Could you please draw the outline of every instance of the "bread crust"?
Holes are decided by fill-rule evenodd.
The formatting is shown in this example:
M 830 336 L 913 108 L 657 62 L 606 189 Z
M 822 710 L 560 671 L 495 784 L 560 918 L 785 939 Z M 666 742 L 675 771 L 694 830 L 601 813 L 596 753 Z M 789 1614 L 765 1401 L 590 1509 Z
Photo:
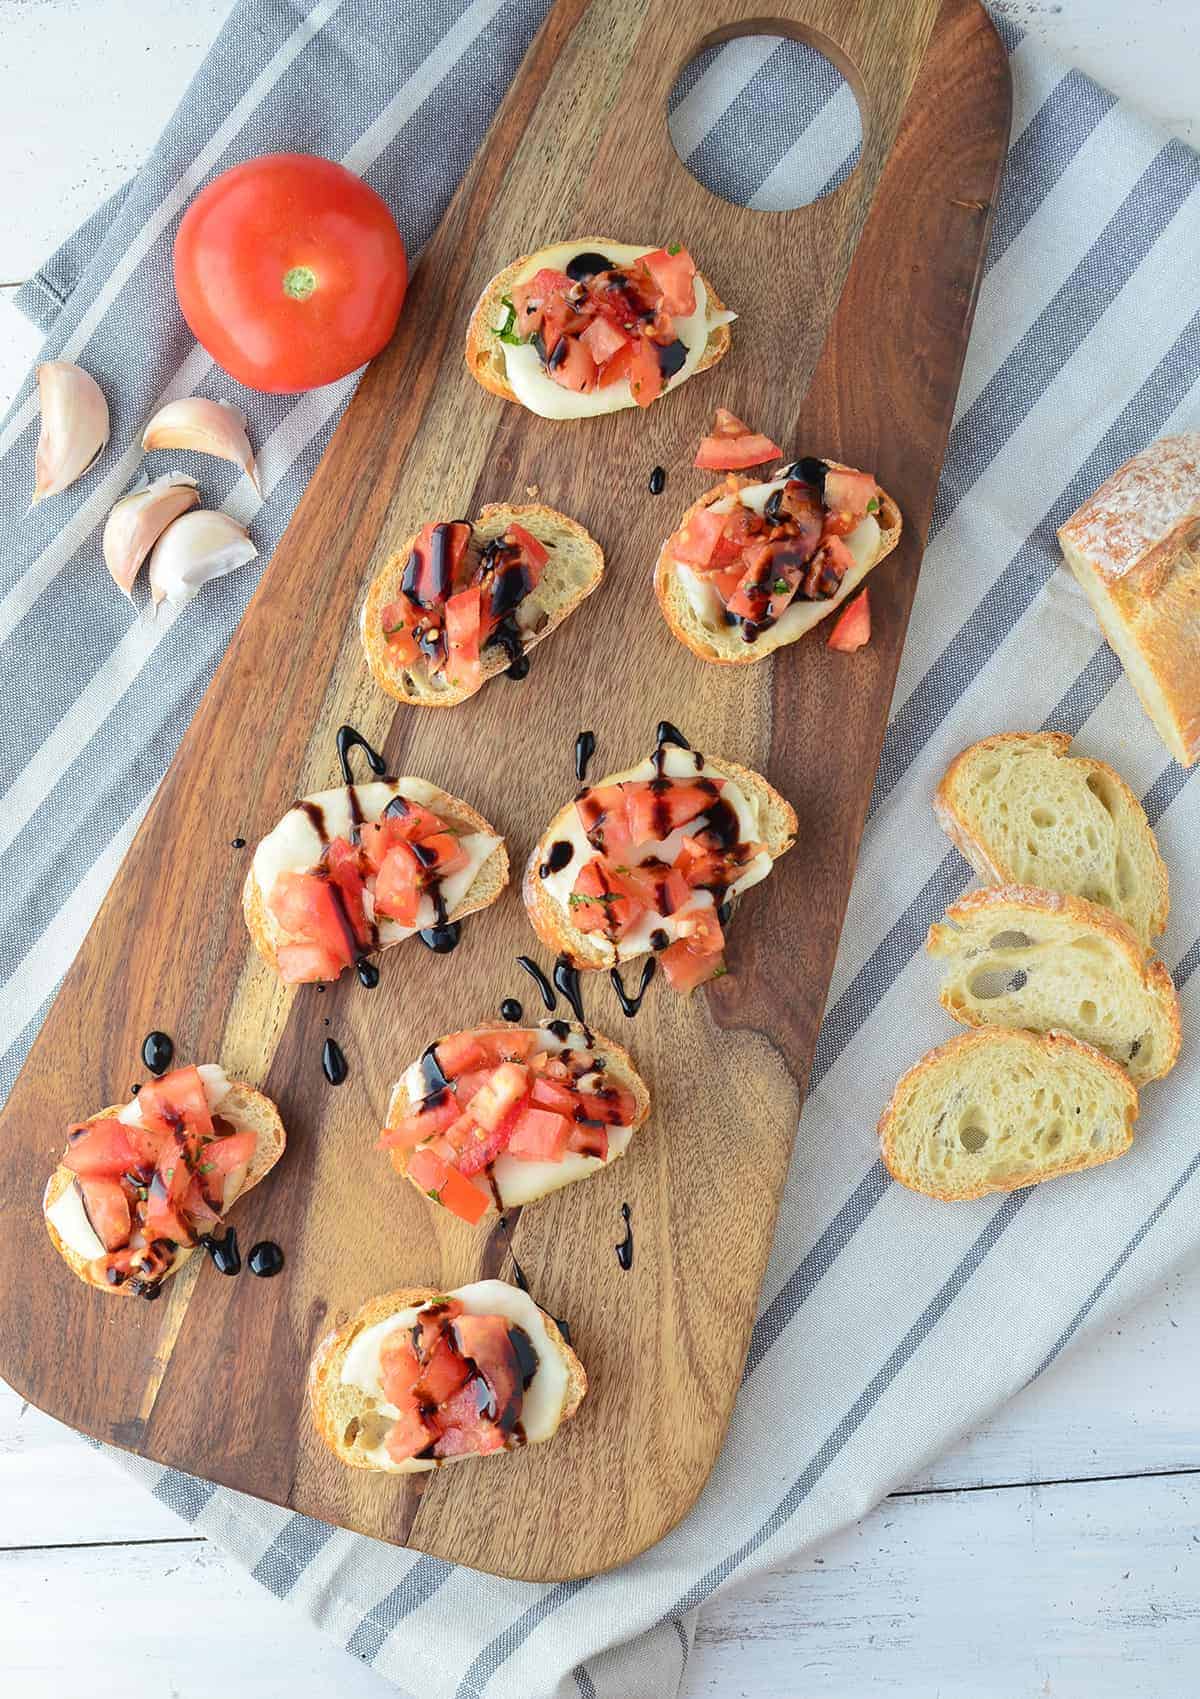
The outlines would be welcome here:
M 547 894 L 539 870 L 564 820 L 575 803 L 569 803 L 559 810 L 536 843 L 526 864 L 522 884 L 522 895 L 529 918 L 538 937 L 556 954 L 565 955 L 576 968 L 591 970 L 608 969 L 614 965 L 614 948 L 608 941 L 582 932 L 571 925 L 560 905 Z M 793 846 L 798 828 L 798 818 L 790 803 L 759 774 L 736 763 L 705 754 L 705 772 L 729 778 L 743 790 L 758 797 L 776 820 L 775 830 L 769 834 L 766 846 L 773 862 Z M 613 784 L 628 777 L 630 769 L 596 780 L 596 786 Z M 650 952 L 644 951 L 621 960 L 635 960 Z
M 614 1041 L 588 1028 L 593 1051 L 605 1058 L 605 1074 L 632 1091 L 637 1104 L 631 1130 L 635 1135 L 648 1120 L 651 1103 L 649 1089 L 637 1070 L 630 1053 Z M 413 1106 L 400 1078 L 394 1083 L 388 1101 L 387 1124 L 392 1126 L 399 1117 L 410 1112 Z M 416 1187 L 407 1167 L 407 1152 L 394 1147 L 389 1153 L 394 1170 Z M 482 1030 L 512 1032 L 518 1030 L 539 1030 L 514 1027 L 503 1021 L 485 1021 L 468 1030 Z M 485 1222 L 498 1211 L 493 1198 L 480 1220 Z M 603 1166 L 608 1169 L 627 1152 L 618 1152 Z M 593 1174 L 580 1176 L 580 1180 L 591 1178 L 605 1170 L 597 1168 Z M 447 1034 L 436 1040 L 436 1044 L 455 1034 Z M 573 1030 L 583 1030 L 573 1024 Z
M 448 913 L 448 920 L 456 921 L 489 906 L 497 900 L 509 882 L 509 865 L 506 843 L 494 827 L 468 804 L 439 788 L 433 808 L 444 820 L 467 831 L 498 837 L 500 841 L 484 863 L 461 902 Z M 277 948 L 286 937 L 271 914 L 255 875 L 252 858 L 243 887 L 243 916 L 258 955 L 278 974 Z M 379 953 L 407 940 L 400 939 L 379 947 Z
M 442 1295 L 436 1287 L 405 1287 L 372 1299 L 353 1316 L 325 1336 L 316 1347 L 308 1368 L 307 1383 L 310 1412 L 319 1437 L 344 1465 L 368 1472 L 403 1473 L 407 1471 L 381 1469 L 345 1444 L 332 1418 L 330 1390 L 336 1382 L 347 1350 L 359 1332 L 409 1308 L 421 1306 Z M 564 1338 L 555 1318 L 537 1306 L 553 1349 L 563 1358 L 568 1374 L 568 1393 L 558 1424 L 574 1417 L 587 1391 L 587 1375 L 577 1354 Z
M 519 403 L 515 393 L 505 379 L 503 362 L 497 357 L 493 329 L 500 315 L 503 295 L 509 294 L 522 269 L 562 244 L 557 242 L 517 258 L 491 279 L 481 293 L 469 321 L 466 336 L 464 358 L 471 375 L 488 391 L 502 399 Z M 731 345 L 730 325 L 723 324 L 711 328 L 704 351 L 692 377 L 708 369 L 724 357 Z M 726 310 L 714 287 L 703 273 L 697 272 L 713 311 L 717 314 Z M 567 240 L 600 250 L 615 241 L 613 237 L 586 236 Z
M 790 637 L 780 635 L 778 625 L 770 627 L 751 643 L 740 642 L 739 652 L 727 654 L 708 644 L 690 630 L 678 612 L 676 602 L 685 595 L 679 584 L 677 570 L 668 555 L 671 543 L 695 514 L 720 498 L 754 483 L 772 481 L 768 477 L 754 478 L 730 474 L 722 484 L 710 488 L 687 509 L 673 533 L 663 542 L 654 571 L 654 589 L 662 612 L 674 636 L 702 660 L 714 665 L 738 666 L 756 662 L 802 638 L 856 593 L 876 566 L 897 548 L 902 532 L 902 517 L 896 502 L 880 488 L 880 547 L 865 572 L 826 601 L 810 605 L 821 610 L 810 626 Z M 859 470 L 832 460 L 825 462 L 831 470 L 850 471 Z
M 258 1137 L 258 1144 L 248 1169 L 246 1181 L 230 1209 L 268 1174 L 282 1155 L 286 1144 L 286 1133 L 276 1105 L 263 1093 L 244 1082 L 231 1081 L 229 1094 L 219 1112 L 240 1125 L 253 1125 Z M 107 1294 L 127 1298 L 135 1296 L 128 1283 L 114 1287 L 94 1274 L 90 1263 L 67 1246 L 46 1213 L 75 1180 L 74 1172 L 60 1163 L 49 1177 L 43 1196 L 43 1214 L 48 1234 L 55 1249 L 76 1275 L 87 1284 Z M 93 1113 L 82 1124 L 91 1125 L 101 1120 L 116 1118 L 125 1105 L 112 1105 Z M 170 1278 L 191 1255 L 196 1247 L 180 1247 L 171 1267 L 161 1278 Z
M 940 1201 L 963 1202 L 1000 1192 L 1009 1192 L 1100 1165 L 1123 1154 L 1132 1145 L 1132 1127 L 1138 1116 L 1138 1093 L 1123 1070 L 1100 1051 L 1064 1032 L 1036 1034 L 1016 1029 L 990 1028 L 966 1031 L 937 1046 L 900 1077 L 877 1125 L 882 1159 L 892 1177 L 910 1189 Z M 1125 1102 L 1128 1137 L 1124 1145 L 1099 1157 L 1083 1153 L 1057 1162 L 1041 1175 L 1018 1171 L 997 1177 L 986 1186 L 975 1191 L 941 1190 L 919 1183 L 914 1170 L 907 1168 L 894 1147 L 893 1130 L 900 1102 L 911 1083 L 948 1060 L 956 1061 L 977 1048 L 1000 1045 L 1033 1046 L 1043 1051 L 1050 1062 L 1069 1051 L 1085 1058 L 1106 1074 Z
M 390 558 L 369 587 L 360 615 L 360 632 L 368 667 L 376 683 L 390 696 L 415 707 L 450 708 L 470 698 L 489 680 L 507 669 L 511 661 L 498 647 L 480 652 L 480 682 L 473 687 L 447 684 L 444 690 L 423 693 L 405 684 L 406 677 L 419 677 L 419 664 L 400 665 L 391 657 L 382 627 L 382 610 L 398 595 L 407 563 L 419 535 L 417 531 Z M 517 521 L 541 540 L 557 544 L 569 541 L 580 554 L 590 557 L 591 571 L 582 584 L 549 617 L 545 626 L 522 640 L 525 653 L 551 635 L 602 582 L 605 555 L 581 523 L 541 503 L 513 504 L 492 503 L 483 507 L 473 523 L 473 530 L 486 536 L 500 535 L 510 522 Z M 552 579 L 561 559 L 552 550 L 542 577 Z

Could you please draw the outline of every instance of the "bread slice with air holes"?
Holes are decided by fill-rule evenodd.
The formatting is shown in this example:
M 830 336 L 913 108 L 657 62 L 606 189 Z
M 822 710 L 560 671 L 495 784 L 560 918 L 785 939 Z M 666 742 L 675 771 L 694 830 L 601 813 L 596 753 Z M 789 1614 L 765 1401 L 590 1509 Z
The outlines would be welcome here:
M 465 359 L 470 374 L 490 393 L 521 404 L 543 417 L 557 419 L 590 416 L 637 406 L 627 379 L 586 393 L 574 394 L 547 376 L 529 347 L 512 347 L 497 334 L 510 315 L 505 300 L 517 285 L 528 281 L 542 268 L 565 271 L 577 256 L 599 253 L 625 268 L 652 248 L 616 242 L 605 237 L 582 237 L 548 246 L 515 260 L 492 278 L 483 290 L 470 319 L 466 336 Z M 685 365 L 663 384 L 663 395 L 718 362 L 730 350 L 730 323 L 735 316 L 724 307 L 708 277 L 696 272 L 696 314 L 676 323 L 677 334 L 688 350 Z
M 320 1343 L 311 1362 L 308 1380 L 310 1410 L 319 1436 L 341 1462 L 353 1468 L 403 1474 L 432 1470 L 441 1462 L 464 1461 L 478 1453 L 464 1452 L 439 1458 L 411 1456 L 395 1460 L 387 1451 L 386 1438 L 400 1412 L 386 1398 L 380 1374 L 379 1353 L 386 1338 L 400 1327 L 410 1328 L 420 1310 L 450 1297 L 459 1300 L 470 1314 L 500 1314 L 527 1334 L 539 1364 L 522 1397 L 520 1440 L 514 1435 L 509 1445 L 546 1443 L 578 1410 L 588 1387 L 582 1362 L 566 1340 L 557 1321 L 518 1288 L 497 1280 L 484 1280 L 443 1294 L 433 1287 L 408 1287 L 373 1299 Z
M 798 640 L 836 610 L 857 591 L 870 572 L 898 546 L 902 530 L 901 512 L 892 498 L 880 488 L 878 514 L 868 513 L 843 540 L 855 562 L 845 573 L 833 595 L 823 600 L 794 599 L 777 620 L 748 642 L 743 621 L 728 622 L 720 596 L 703 577 L 675 558 L 671 547 L 696 513 L 722 503 L 750 505 L 759 511 L 775 490 L 783 490 L 789 468 L 784 466 L 765 480 L 729 476 L 725 482 L 708 490 L 686 511 L 675 533 L 664 542 L 655 568 L 654 586 L 661 610 L 674 636 L 703 660 L 724 666 L 755 662 Z M 831 460 L 824 463 L 829 470 L 852 472 L 856 470 Z
M 601 933 L 581 931 L 570 919 L 570 890 L 584 862 L 597 852 L 589 844 L 578 814 L 575 800 L 557 813 L 533 849 L 524 874 L 523 895 L 529 918 L 540 939 L 555 953 L 565 955 L 577 968 L 597 970 L 643 956 L 651 951 L 650 933 L 661 930 L 669 943 L 677 937 L 679 921 L 690 911 L 687 905 L 672 916 L 648 915 L 632 932 L 615 944 Z M 763 853 L 750 863 L 743 878 L 727 894 L 727 902 L 736 903 L 742 892 L 768 875 L 774 861 L 792 847 L 799 826 L 794 808 L 761 775 L 726 759 L 672 746 L 665 746 L 637 767 L 606 776 L 589 788 L 596 790 L 623 783 L 651 780 L 657 775 L 684 780 L 716 778 L 735 790 L 741 830 L 750 834 L 745 841 L 763 845 Z M 572 844 L 572 859 L 555 866 L 550 849 L 561 841 Z
M 1178 1057 L 1181 1038 L 1179 999 L 1169 974 L 1159 961 L 1148 962 L 1136 934 L 1109 910 L 1064 893 L 1020 887 L 1002 887 L 972 892 L 948 909 L 945 921 L 930 928 L 927 951 L 947 965 L 939 998 L 953 1018 L 969 1026 L 1067 1032 L 1097 1048 L 1124 1068 L 1137 1087 L 1168 1072 Z
M 1058 732 L 1000 733 L 968 747 L 952 761 L 935 793 L 933 808 L 939 824 L 982 879 L 991 884 L 1033 886 L 1063 891 L 1109 908 L 1131 927 L 1145 949 L 1165 929 L 1168 912 L 1168 874 L 1143 808 L 1121 776 L 1104 762 L 1070 755 L 1071 738 Z
M 202 1064 L 201 1075 L 218 1082 L 223 1093 L 215 1105 L 210 1094 L 210 1105 L 237 1131 L 254 1130 L 257 1142 L 242 1183 L 227 1198 L 226 1208 L 263 1180 L 283 1154 L 287 1137 L 279 1112 L 271 1099 L 245 1082 L 227 1081 L 222 1070 Z M 51 1243 L 75 1274 L 89 1285 L 105 1292 L 131 1297 L 137 1290 L 131 1283 L 108 1284 L 94 1247 L 85 1248 L 85 1230 L 91 1231 L 72 1170 L 59 1163 L 50 1177 L 44 1192 L 43 1211 Z M 87 1126 L 103 1120 L 128 1118 L 136 1108 L 136 1097 L 130 1104 L 109 1106 L 86 1118 Z M 154 1281 L 155 1285 L 177 1271 L 195 1247 L 178 1246 L 170 1266 Z
M 1200 431 L 1162 438 L 1121 467 L 1057 532 L 1066 562 L 1092 605 L 1101 628 L 1169 752 L 1180 765 L 1191 765 L 1200 755 Z
M 604 568 L 604 553 L 582 524 L 542 504 L 489 504 L 472 523 L 473 541 L 483 546 L 502 536 L 510 524 L 517 522 L 547 548 L 550 556 L 535 587 L 519 602 L 515 615 L 521 634 L 521 647 L 524 654 L 551 635 L 601 582 Z M 509 668 L 513 657 L 498 644 L 484 644 L 480 654 L 480 684 L 473 686 L 450 682 L 443 671 L 421 661 L 404 664 L 394 659 L 383 628 L 382 611 L 399 596 L 405 569 L 418 537 L 417 532 L 388 562 L 370 586 L 360 616 L 360 631 L 369 669 L 377 684 L 393 698 L 414 706 L 451 707 L 471 697 L 483 684 Z
M 1125 1071 L 1098 1050 L 1065 1033 L 1038 1034 L 1015 1030 L 989 1029 L 961 1034 L 930 1052 L 900 1079 L 878 1125 L 883 1161 L 894 1178 L 911 1189 L 941 1200 L 963 1201 L 1020 1188 L 1109 1162 L 1129 1149 L 1138 1112 L 1138 1093 Z

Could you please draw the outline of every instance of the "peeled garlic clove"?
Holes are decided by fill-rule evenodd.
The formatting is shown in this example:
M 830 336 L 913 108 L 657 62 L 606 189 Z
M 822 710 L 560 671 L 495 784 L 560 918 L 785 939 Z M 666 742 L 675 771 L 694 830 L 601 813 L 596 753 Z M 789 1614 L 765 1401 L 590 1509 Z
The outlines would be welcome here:
M 193 598 L 201 587 L 212 579 L 228 574 L 256 558 L 258 552 L 244 528 L 222 511 L 199 510 L 185 513 L 170 524 L 155 543 L 150 559 L 149 582 L 152 601 L 156 608 L 164 599 L 174 606 L 182 606 Z
M 200 503 L 200 495 L 195 480 L 180 474 L 166 474 L 148 485 L 121 498 L 111 510 L 103 532 L 102 545 L 105 564 L 118 587 L 129 597 L 141 565 L 160 536 L 173 521 Z
M 188 449 L 226 459 L 244 468 L 260 495 L 261 490 L 254 458 L 246 431 L 246 416 L 229 402 L 193 396 L 168 403 L 156 413 L 147 426 L 141 443 L 145 452 L 160 449 Z
M 93 378 L 79 366 L 66 361 L 42 363 L 37 369 L 41 414 L 41 429 L 36 452 L 34 504 L 66 489 L 93 464 L 109 440 L 109 411 L 105 396 Z

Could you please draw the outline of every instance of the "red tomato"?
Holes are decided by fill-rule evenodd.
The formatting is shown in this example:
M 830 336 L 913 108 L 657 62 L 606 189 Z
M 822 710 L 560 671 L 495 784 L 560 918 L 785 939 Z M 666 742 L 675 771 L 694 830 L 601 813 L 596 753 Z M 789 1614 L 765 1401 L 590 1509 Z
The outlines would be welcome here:
M 470 1118 L 490 1133 L 497 1129 L 513 1107 L 526 1096 L 529 1088 L 528 1071 L 517 1063 L 505 1062 L 497 1068 L 486 1085 L 472 1095 L 470 1102 Z
M 443 1131 L 458 1118 L 459 1110 L 455 1101 L 448 1094 L 444 1101 L 436 1103 L 400 1118 L 392 1125 L 383 1129 L 379 1141 L 379 1147 L 410 1149 L 427 1139 Z
M 518 523 L 512 521 L 507 529 L 507 536 L 520 547 L 526 560 L 538 575 L 549 558 L 548 550 L 538 539 Z
M 723 512 L 715 512 L 710 508 L 702 508 L 691 514 L 681 532 L 677 534 L 671 545 L 672 553 L 678 560 L 703 568 L 709 565 L 730 516 Z
M 578 337 L 569 335 L 564 337 L 551 349 L 547 366 L 550 377 L 561 386 L 573 392 L 580 393 L 588 391 L 595 387 L 597 374 L 596 362 L 585 343 Z
M 85 1212 L 97 1236 L 104 1245 L 106 1251 L 114 1251 L 128 1243 L 131 1232 L 131 1219 L 129 1205 L 119 1180 L 92 1175 L 81 1180 Z
M 411 928 L 416 926 L 420 910 L 422 869 L 411 845 L 401 842 L 390 849 L 377 876 L 374 897 L 376 913 Z
M 222 173 L 195 198 L 181 222 L 174 248 L 175 288 L 183 315 L 197 339 L 219 365 L 249 388 L 273 392 L 304 391 L 339 379 L 379 353 L 393 333 L 405 295 L 408 275 L 404 243 L 387 204 L 376 192 L 343 166 L 317 156 L 284 153 L 261 156 Z
M 104 1119 L 87 1126 L 69 1129 L 67 1148 L 61 1160 L 65 1166 L 81 1177 L 93 1176 L 115 1178 L 126 1172 L 142 1167 L 141 1153 L 130 1140 L 128 1126 L 116 1119 Z
M 561 1114 L 531 1106 L 521 1110 L 516 1116 L 507 1145 L 508 1154 L 520 1160 L 562 1161 L 572 1124 Z
M 182 1120 L 190 1131 L 198 1136 L 212 1136 L 213 1130 L 210 1111 L 202 1077 L 194 1065 L 173 1070 L 159 1078 L 144 1083 L 138 1098 L 143 1117 L 160 1116 L 171 1122 Z
M 464 688 L 473 688 L 478 684 L 480 675 L 480 654 L 482 610 L 480 588 L 476 585 L 451 596 L 445 607 L 445 629 L 448 652 L 446 675 L 452 682 Z
M 829 648 L 844 652 L 853 652 L 866 645 L 870 641 L 871 628 L 868 592 L 865 588 L 860 594 L 847 602 L 835 622 L 827 642 Z
M 867 513 L 872 502 L 878 510 L 878 487 L 875 480 L 870 474 L 853 470 L 840 470 L 831 468 L 826 475 L 823 494 L 824 504 L 830 514 L 839 516 L 847 524 L 846 529 L 852 529 Z
M 687 250 L 677 244 L 673 249 L 660 249 L 643 255 L 639 263 L 646 269 L 655 287 L 661 293 L 663 309 L 671 316 L 690 316 L 696 309 L 694 282 L 696 267 Z

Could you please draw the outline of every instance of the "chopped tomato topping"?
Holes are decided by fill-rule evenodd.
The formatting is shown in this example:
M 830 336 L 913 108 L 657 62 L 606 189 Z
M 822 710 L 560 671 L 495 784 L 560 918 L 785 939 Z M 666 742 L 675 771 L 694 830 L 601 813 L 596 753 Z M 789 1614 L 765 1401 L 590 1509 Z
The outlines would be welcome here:
M 445 626 L 447 649 L 446 674 L 450 681 L 464 688 L 473 687 L 479 680 L 480 668 L 481 618 L 481 592 L 478 586 L 472 586 L 449 598 L 445 606 Z
M 491 1029 L 479 1029 L 474 1036 L 476 1044 L 485 1057 L 494 1062 L 515 1061 L 525 1062 L 534 1055 L 537 1041 L 534 1031 L 513 1027 Z M 443 1048 L 439 1044 L 439 1058 Z
M 854 528 L 872 509 L 871 504 L 878 508 L 878 486 L 873 476 L 864 472 L 831 468 L 825 475 L 823 494 L 824 504 L 831 516 L 835 515 L 844 522 L 847 531 Z
M 615 941 L 626 935 L 645 913 L 645 904 L 619 890 L 608 862 L 604 857 L 598 856 L 585 863 L 576 879 L 570 899 L 571 922 L 579 930 L 585 932 L 601 932 Z
M 64 1165 L 80 1176 L 111 1176 L 153 1167 L 158 1143 L 157 1137 L 147 1164 L 144 1159 L 144 1151 L 135 1147 L 130 1137 L 131 1128 L 117 1119 L 105 1119 L 89 1124 L 82 1124 L 69 1130 L 67 1148 L 61 1160 Z
M 676 558 L 686 564 L 707 567 L 712 559 L 718 542 L 724 532 L 730 516 L 707 507 L 692 511 L 685 525 L 672 542 L 672 552 Z
M 632 782 L 624 785 L 629 833 L 635 845 L 664 840 L 676 830 L 712 808 L 717 798 L 720 781 L 703 781 L 695 783 L 669 779 Z
M 282 949 L 277 953 L 281 977 L 290 984 L 299 968 L 332 962 L 337 964 L 334 972 L 319 976 L 333 978 L 354 960 L 357 942 L 330 880 L 322 873 L 285 870 L 276 877 L 267 899 L 267 906 L 291 941 L 317 946 L 321 955 L 300 959 Z
M 412 844 L 399 842 L 389 850 L 375 879 L 374 901 L 377 914 L 410 928 L 415 927 L 418 920 L 422 896 L 423 867 Z
M 571 1127 L 567 1143 L 567 1150 L 583 1155 L 597 1157 L 603 1161 L 607 1160 L 609 1151 L 609 1139 L 607 1126 L 583 1122 L 574 1123 Z
M 486 1066 L 489 1060 L 489 1053 L 484 1041 L 485 1033 L 461 1032 L 438 1041 L 435 1052 L 437 1063 L 447 1080 L 454 1080 L 461 1075 L 478 1070 Z
M 511 1156 L 525 1160 L 560 1161 L 566 1149 L 572 1123 L 563 1115 L 544 1109 L 531 1106 L 520 1111 L 516 1117 L 506 1148 Z
M 680 923 L 680 936 L 662 954 L 660 960 L 669 982 L 676 991 L 687 994 L 717 975 L 722 970 L 724 941 L 721 925 L 713 908 L 696 910 Z
M 388 849 L 397 843 L 423 842 L 445 831 L 445 823 L 434 812 L 407 798 L 397 795 L 389 805 L 388 812 L 378 821 L 359 826 L 360 848 L 370 868 L 378 873 Z
M 663 309 L 672 317 L 689 316 L 697 310 L 694 282 L 696 268 L 687 249 L 675 244 L 673 249 L 658 249 L 642 256 L 639 263 L 647 272 L 660 297 Z
M 590 323 L 579 339 L 598 368 L 602 367 L 614 355 L 631 344 L 631 337 L 608 318 L 597 315 Z
M 844 652 L 853 652 L 866 645 L 870 641 L 871 631 L 870 609 L 867 589 L 863 590 L 847 602 L 835 622 L 827 642 L 829 648 Z
M 487 1131 L 495 1131 L 509 1113 L 527 1094 L 530 1083 L 528 1071 L 517 1063 L 503 1062 L 495 1069 L 487 1084 L 474 1093 L 470 1100 L 471 1118 Z
M 514 520 L 507 528 L 506 536 L 520 548 L 527 563 L 539 574 L 549 559 L 549 551 L 535 536 Z
M 407 665 L 419 659 L 420 647 L 416 634 L 421 619 L 421 609 L 402 593 L 396 600 L 385 605 L 381 611 L 381 622 L 390 657 L 399 665 Z
M 566 273 L 543 267 L 528 282 L 514 286 L 512 297 L 515 315 L 514 332 L 524 341 L 541 331 L 545 304 L 557 296 L 566 294 L 572 288 L 572 280 Z
M 213 1125 L 203 1080 L 196 1067 L 183 1067 L 144 1083 L 139 1094 L 139 1106 L 144 1120 L 152 1116 L 159 1116 L 172 1123 L 181 1123 L 198 1137 L 212 1137 Z
M 626 793 L 621 785 L 592 787 L 576 801 L 577 812 L 589 841 L 594 847 L 615 855 L 632 843 L 629 831 L 626 809 Z
M 561 386 L 575 393 L 587 392 L 596 386 L 597 365 L 588 347 L 580 337 L 563 334 L 549 351 L 546 363 L 547 374 Z
M 782 451 L 773 441 L 761 433 L 754 432 L 735 415 L 726 409 L 718 407 L 712 432 L 701 442 L 694 463 L 696 467 L 713 470 L 737 471 L 781 458 Z
M 459 1117 L 459 1104 L 451 1094 L 445 1094 L 411 1114 L 401 1117 L 392 1125 L 383 1129 L 379 1141 L 379 1148 L 410 1149 L 444 1131 Z
M 127 1244 L 131 1235 L 131 1213 L 126 1193 L 119 1180 L 92 1174 L 80 1180 L 85 1212 L 96 1234 L 108 1252 L 117 1251 Z
M 643 334 L 635 338 L 629 358 L 629 379 L 631 391 L 634 399 L 640 407 L 647 407 L 661 393 L 664 386 L 664 378 L 658 345 Z

